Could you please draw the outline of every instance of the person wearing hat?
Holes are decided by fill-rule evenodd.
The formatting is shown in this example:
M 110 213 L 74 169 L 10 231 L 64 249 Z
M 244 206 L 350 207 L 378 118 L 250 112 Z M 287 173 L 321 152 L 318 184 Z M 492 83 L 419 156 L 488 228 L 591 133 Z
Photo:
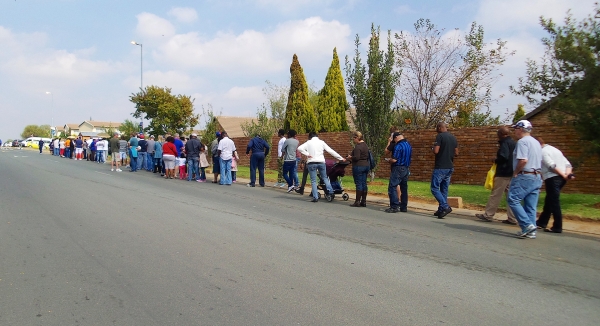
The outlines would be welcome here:
M 448 132 L 446 123 L 440 121 L 436 127 L 437 136 L 432 150 L 435 155 L 435 163 L 431 181 L 431 191 L 439 205 L 437 210 L 434 214 L 437 218 L 442 219 L 453 210 L 447 202 L 448 190 L 454 169 L 453 161 L 455 156 L 458 156 L 458 147 L 456 138 L 452 134 Z
M 411 163 L 412 149 L 411 145 L 404 138 L 402 132 L 394 132 L 392 136 L 394 143 L 395 143 L 391 158 L 386 160 L 391 164 L 391 169 L 390 179 L 388 187 L 388 194 L 390 202 L 390 207 L 384 211 L 390 213 L 403 212 L 407 212 L 408 194 L 408 186 L 409 168 Z M 400 197 L 397 191 L 398 185 L 400 188 Z
M 196 133 L 192 133 L 189 140 L 185 143 L 185 151 L 187 158 L 188 168 L 188 172 L 187 181 L 191 181 L 193 174 L 196 181 L 200 182 L 199 166 L 200 152 L 203 146 L 198 138 Z
M 534 239 L 536 236 L 536 212 L 539 195 L 542 182 L 541 176 L 542 150 L 540 143 L 531 136 L 532 126 L 530 122 L 526 120 L 521 120 L 512 126 L 515 136 L 518 140 L 513 155 L 513 178 L 510 184 L 508 193 L 507 202 L 513 213 L 521 229 L 516 235 L 519 238 L 529 238 Z

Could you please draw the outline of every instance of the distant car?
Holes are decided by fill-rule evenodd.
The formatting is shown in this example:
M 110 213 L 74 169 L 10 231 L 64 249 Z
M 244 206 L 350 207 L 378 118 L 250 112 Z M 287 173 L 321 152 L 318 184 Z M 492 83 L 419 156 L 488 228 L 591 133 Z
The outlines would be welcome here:
M 12 145 L 12 147 L 22 147 L 22 141 L 20 140 L 13 140 Z

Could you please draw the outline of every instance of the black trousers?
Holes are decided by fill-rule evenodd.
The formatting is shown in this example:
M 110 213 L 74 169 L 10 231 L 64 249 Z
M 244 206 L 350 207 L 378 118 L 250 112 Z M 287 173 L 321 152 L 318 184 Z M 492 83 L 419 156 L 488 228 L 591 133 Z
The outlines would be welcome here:
M 566 181 L 560 176 L 555 176 L 545 180 L 546 195 L 543 210 L 537 222 L 537 225 L 545 228 L 548 224 L 551 214 L 554 218 L 552 229 L 556 231 L 562 231 L 562 213 L 560 205 L 560 192 L 566 183 Z

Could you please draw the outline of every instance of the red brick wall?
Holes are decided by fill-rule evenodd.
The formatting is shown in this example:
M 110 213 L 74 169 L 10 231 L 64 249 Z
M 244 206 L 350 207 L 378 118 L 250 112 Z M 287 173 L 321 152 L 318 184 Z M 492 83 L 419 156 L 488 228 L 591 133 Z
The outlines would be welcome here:
M 495 157 L 497 149 L 497 127 L 480 127 L 451 130 L 449 131 L 458 139 L 459 149 L 459 156 L 455 158 L 455 171 L 452 178 L 452 183 L 483 185 L 487 172 L 491 166 Z M 581 148 L 582 144 L 577 134 L 572 128 L 548 124 L 540 125 L 534 125 L 533 136 L 541 136 L 547 143 L 556 147 L 562 151 L 572 164 L 576 166 L 574 170 L 577 178 L 566 185 L 563 191 L 570 193 L 600 193 L 600 179 L 599 162 L 597 158 L 589 158 L 581 161 L 582 153 Z M 436 134 L 434 130 L 421 130 L 417 131 L 408 131 L 403 134 L 413 147 L 413 152 L 411 168 L 411 180 L 424 181 L 429 181 L 432 173 L 434 157 L 431 150 Z M 351 132 L 319 133 L 319 138 L 325 141 L 333 149 L 344 157 L 352 151 Z M 249 165 L 249 161 L 244 154 L 249 140 L 248 136 L 234 139 L 240 154 L 240 165 Z M 278 136 L 273 136 L 272 141 L 272 149 L 268 166 L 271 170 L 277 168 L 277 148 Z M 389 169 L 381 163 L 376 175 L 383 178 L 389 177 Z M 307 140 L 307 134 L 297 136 L 301 144 Z M 325 158 L 332 158 L 327 152 Z

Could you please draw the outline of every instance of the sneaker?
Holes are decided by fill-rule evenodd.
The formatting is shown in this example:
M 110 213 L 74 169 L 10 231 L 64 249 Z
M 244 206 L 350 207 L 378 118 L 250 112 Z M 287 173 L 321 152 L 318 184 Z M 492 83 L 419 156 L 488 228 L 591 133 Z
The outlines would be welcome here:
M 520 231 L 516 233 L 516 236 L 521 238 L 525 237 L 529 234 L 536 231 L 536 229 L 537 229 L 535 225 L 528 225 L 525 229 L 524 231 Z
M 275 185 L 274 183 L 272 187 L 278 187 L 279 185 L 279 183 L 275 183 Z
M 452 209 L 453 208 L 449 207 L 448 208 L 441 211 L 439 211 L 438 215 L 438 219 L 444 219 L 444 217 L 450 213 L 451 211 L 452 213 Z
M 490 218 L 489 218 L 483 214 L 476 214 L 476 217 L 481 220 L 485 222 L 491 222 L 494 220 Z
M 279 187 L 282 188 L 284 188 L 288 185 L 285 183 L 280 183 Z
M 318 199 L 314 198 L 311 199 L 313 200 L 309 201 L 314 203 L 318 202 Z
M 232 183 L 236 183 L 236 180 L 232 180 Z
M 117 172 L 122 172 L 122 170 L 120 169 L 116 169 Z
M 391 207 L 387 209 L 383 212 L 390 213 L 395 213 L 399 212 L 399 209 L 397 208 L 393 208 Z
M 111 167 L 111 171 L 114 171 L 113 167 L 112 169 Z
M 255 187 L 255 185 L 249 183 L 248 185 L 247 183 L 247 187 Z
M 295 187 L 293 186 L 289 186 L 287 192 L 289 193 L 295 190 Z
M 529 239 L 536 239 L 536 232 L 534 232 L 536 231 L 532 232 L 526 235 L 525 237 Z

